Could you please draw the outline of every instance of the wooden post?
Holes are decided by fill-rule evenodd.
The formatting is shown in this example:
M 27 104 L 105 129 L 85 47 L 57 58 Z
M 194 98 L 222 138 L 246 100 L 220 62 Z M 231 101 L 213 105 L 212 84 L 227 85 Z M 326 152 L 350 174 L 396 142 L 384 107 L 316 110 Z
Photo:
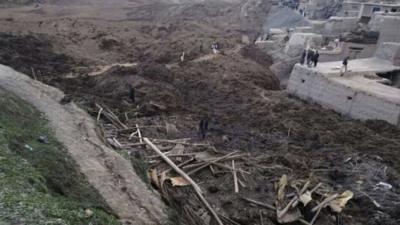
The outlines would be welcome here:
M 141 132 L 138 124 L 136 124 L 136 126 L 139 138 L 139 142 L 142 143 L 143 143 Z
M 239 189 L 237 176 L 237 172 L 235 168 L 235 163 L 233 159 L 232 161 L 232 166 L 233 172 L 232 170 L 234 181 L 234 187 L 235 193 L 239 193 Z
M 35 81 L 36 80 L 37 80 L 35 72 L 33 68 L 34 67 L 31 67 L 32 75 Z
M 103 108 L 100 108 L 99 113 L 98 111 L 97 121 L 99 121 L 103 110 Z

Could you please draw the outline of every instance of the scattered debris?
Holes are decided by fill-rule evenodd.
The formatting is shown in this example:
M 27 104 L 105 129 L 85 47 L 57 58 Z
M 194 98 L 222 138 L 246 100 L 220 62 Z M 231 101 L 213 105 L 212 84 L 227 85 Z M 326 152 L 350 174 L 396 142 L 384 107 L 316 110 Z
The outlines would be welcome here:
M 350 191 L 348 190 L 344 192 L 335 199 L 329 203 L 329 205 L 332 210 L 333 211 L 337 213 L 341 213 L 344 208 L 349 200 L 353 198 L 354 194 Z
M 378 189 L 389 190 L 393 188 L 394 187 L 390 184 L 383 182 L 378 182 L 380 183 L 376 184 L 375 188 Z
M 93 212 L 92 210 L 88 209 L 86 209 L 85 212 L 85 216 L 88 218 L 92 217 L 94 213 Z
M 32 151 L 33 151 L 33 148 L 27 144 L 25 144 L 24 147 L 29 150 Z
M 45 144 L 49 144 L 50 143 L 48 139 L 48 136 L 46 135 L 42 135 L 38 137 L 38 141 L 41 143 Z
M 51 29 L 46 24 L 54 24 L 54 18 L 44 17 L 39 32 L 22 24 L 18 25 L 23 33 L 32 32 L 33 36 L 15 36 L 3 34 L 2 63 L 62 89 L 74 101 L 82 104 L 97 121 L 105 140 L 119 152 L 132 158 L 137 158 L 149 167 L 151 180 L 161 193 L 179 203 L 183 215 L 198 215 L 207 223 L 208 212 L 192 193 L 191 187 L 172 186 L 168 178 L 177 176 L 176 172 L 162 160 L 160 156 L 149 150 L 143 140 L 145 136 L 182 170 L 190 175 L 202 189 L 208 192 L 206 197 L 225 224 L 268 224 L 270 216 L 260 215 L 256 207 L 266 207 L 252 203 L 256 213 L 242 210 L 242 204 L 248 204 L 236 198 L 243 197 L 271 205 L 275 213 L 278 205 L 274 203 L 276 191 L 272 186 L 277 177 L 287 174 L 288 183 L 285 188 L 279 207 L 280 211 L 289 205 L 287 215 L 303 206 L 312 208 L 337 191 L 353 190 L 355 199 L 362 204 L 352 212 L 344 211 L 348 224 L 363 223 L 378 210 L 386 215 L 397 215 L 391 209 L 397 205 L 390 200 L 397 196 L 398 176 L 391 171 L 398 171 L 397 154 L 399 133 L 386 125 L 376 121 L 361 122 L 348 120 L 315 106 L 306 105 L 278 91 L 278 83 L 268 68 L 272 59 L 256 47 L 236 47 L 238 31 L 243 32 L 235 23 L 236 8 L 230 6 L 221 11 L 221 5 L 210 5 L 206 2 L 200 6 L 188 4 L 171 14 L 158 15 L 158 10 L 171 10 L 169 6 L 156 9 L 152 6 L 138 7 L 139 13 L 128 13 L 129 18 L 138 21 L 139 28 L 129 21 L 117 20 L 118 24 L 105 20 L 88 19 L 74 25 L 74 29 L 66 29 L 62 34 L 43 39 L 35 34 Z M 211 18 L 214 35 L 218 35 L 226 55 L 213 55 L 209 46 L 198 53 L 196 43 L 210 46 L 214 39 L 196 32 L 210 31 L 210 22 L 197 19 L 205 14 Z M 212 126 L 208 131 L 206 141 L 195 139 L 199 117 L 208 113 L 213 115 Z M 300 218 L 297 223 L 322 225 L 322 220 L 329 220 L 328 211 L 340 196 L 319 210 L 318 218 Z M 52 46 L 61 51 L 60 45 L 52 39 L 68 46 L 68 54 L 86 55 L 100 66 L 86 66 L 84 60 L 50 52 Z M 351 155 L 355 153 L 379 154 L 385 162 L 371 168 L 360 167 L 368 159 Z M 127 83 L 135 86 L 137 97 L 135 103 L 125 101 L 128 92 Z M 129 58 L 138 64 L 103 66 L 108 61 L 117 62 Z M 171 67 L 171 61 L 176 62 L 182 50 L 186 52 L 184 63 Z M 87 47 L 96 46 L 83 54 L 71 41 Z M 93 35 L 87 34 L 80 35 L 80 29 L 93 31 Z M 307 177 L 313 173 L 309 186 L 302 178 Z M 316 182 L 322 182 L 315 191 L 310 190 Z M 61 21 L 57 21 L 59 28 L 69 25 Z M 231 156 L 221 160 L 212 161 L 234 152 Z M 249 18 L 254 14 L 246 13 L 240 18 Z M 225 17 L 234 25 L 226 27 Z M 107 36 L 107 32 L 114 32 L 117 38 Z M 282 66 L 289 69 L 288 61 L 284 60 Z M 206 157 L 198 157 L 201 152 L 208 153 Z M 384 169 L 385 163 L 391 164 L 388 170 Z M 277 17 L 267 23 L 275 22 L 281 19 Z M 289 11 L 288 18 L 297 12 Z M 328 225 L 334 225 L 332 221 L 324 222 Z M 79 37 L 74 36 L 71 32 L 77 32 Z M 263 24 L 266 17 L 260 16 Z M 186 17 L 182 23 L 182 12 Z M 204 209 L 200 214 L 198 208 Z M 97 51 L 100 44 L 103 48 Z
M 180 177 L 172 177 L 168 179 L 171 181 L 171 182 L 173 186 L 186 186 L 190 185 L 190 182 L 185 179 L 186 178 Z
M 172 168 L 186 180 L 189 182 L 194 189 L 196 193 L 203 203 L 213 216 L 219 225 L 223 225 L 222 221 L 221 220 L 218 215 L 210 205 L 206 199 L 205 199 L 199 186 L 182 170 L 174 163 L 163 153 L 147 138 L 144 138 L 144 142 L 159 155 L 161 156 L 163 160 L 169 164 Z

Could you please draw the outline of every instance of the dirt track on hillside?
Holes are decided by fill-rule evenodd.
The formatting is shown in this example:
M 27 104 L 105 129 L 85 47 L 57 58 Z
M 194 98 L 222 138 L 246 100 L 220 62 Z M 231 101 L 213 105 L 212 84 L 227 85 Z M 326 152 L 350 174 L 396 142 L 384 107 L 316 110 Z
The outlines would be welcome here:
M 10 11 L 0 11 L 2 32 L 13 32 L 11 37 L 2 36 L 5 44 L 17 39 L 23 44 L 0 50 L 0 61 L 33 76 L 32 67 L 37 79 L 60 88 L 67 94 L 66 101 L 72 100 L 82 106 L 95 118 L 99 114 L 95 103 L 111 108 L 130 129 L 140 124 L 144 136 L 156 139 L 176 139 L 189 138 L 189 143 L 198 145 L 185 147 L 185 153 L 206 152 L 208 157 L 220 156 L 236 151 L 244 155 L 235 162 L 237 167 L 249 173 L 240 178 L 244 184 L 239 193 L 234 194 L 232 174 L 223 170 L 213 173 L 208 167 L 192 176 L 205 192 L 207 198 L 218 212 L 234 222 L 224 219 L 227 224 L 260 224 L 260 213 L 264 219 L 263 224 L 276 225 L 276 213 L 249 204 L 240 198 L 245 197 L 273 204 L 276 198 L 275 182 L 285 173 L 295 182 L 310 179 L 313 185 L 322 181 L 327 192 L 342 192 L 348 189 L 354 192 L 355 196 L 341 215 L 341 224 L 356 225 L 394 225 L 399 223 L 400 179 L 400 130 L 382 121 L 354 121 L 318 106 L 304 103 L 280 90 L 277 81 L 268 69 L 272 60 L 253 46 L 247 46 L 238 50 L 242 34 L 256 35 L 258 26 L 249 26 L 253 21 L 256 25 L 260 18 L 247 18 L 242 11 L 252 4 L 203 3 L 178 5 L 154 2 L 144 4 L 137 2 L 129 7 L 109 6 L 103 8 L 67 6 L 45 6 L 41 9 L 17 8 Z M 166 182 L 166 188 L 160 191 L 178 211 L 182 224 L 208 224 L 199 218 L 207 214 L 189 187 L 173 187 Z M 154 158 L 154 153 L 138 146 L 127 149 L 115 149 L 121 153 L 130 153 L 132 160 L 146 161 L 149 167 L 161 171 L 169 167 Z M 117 137 L 122 144 L 132 144 L 133 140 L 128 140 L 129 134 L 118 131 L 107 119 L 102 117 L 103 126 L 106 137 Z M 199 121 L 205 116 L 210 117 L 210 130 L 205 141 L 198 138 L 197 128 Z M 315 225 L 332 225 L 337 222 L 329 210 L 324 210 Z M 128 67 L 116 66 L 90 77 L 91 72 L 99 71 L 98 66 L 108 66 L 116 63 L 138 63 Z M 210 45 L 215 38 L 221 43 L 223 54 L 211 55 Z M 135 87 L 137 100 L 134 104 L 128 100 L 129 86 Z M 389 190 L 381 190 L 375 185 L 384 181 L 394 187 Z M 173 124 L 179 132 L 167 133 L 166 124 Z M 161 147 L 170 150 L 176 145 L 157 143 Z M 179 62 L 183 50 L 187 54 L 184 63 Z M 47 58 L 56 58 L 58 63 L 48 63 Z M 7 60 L 6 54 L 20 60 Z M 33 61 L 38 52 L 44 55 Z M 59 70 L 59 63 L 67 70 Z

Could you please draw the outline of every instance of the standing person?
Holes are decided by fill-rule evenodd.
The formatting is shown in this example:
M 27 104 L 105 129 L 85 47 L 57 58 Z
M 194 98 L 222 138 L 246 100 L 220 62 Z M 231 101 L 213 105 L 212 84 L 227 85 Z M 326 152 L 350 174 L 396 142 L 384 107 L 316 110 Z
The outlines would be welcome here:
M 182 54 L 180 58 L 180 61 L 183 62 L 184 62 L 185 56 L 185 52 L 182 52 Z
M 315 54 L 313 59 L 314 67 L 316 67 L 318 63 L 319 59 L 319 54 L 318 49 Z
M 203 41 L 200 41 L 200 45 L 199 49 L 200 53 L 203 53 Z
M 304 63 L 307 53 L 307 52 L 304 48 L 303 54 L 302 52 L 300 64 L 303 65 L 304 65 Z
M 204 116 L 201 120 L 199 124 L 199 129 L 200 135 L 202 139 L 205 139 L 206 135 L 208 131 L 208 128 L 209 120 L 207 116 Z
M 314 51 L 311 49 L 309 49 L 307 55 L 307 66 L 310 67 L 311 67 L 313 61 L 314 55 Z
M 130 86 L 129 89 L 129 98 L 132 103 L 135 103 L 135 90 L 133 86 Z
M 215 41 L 214 41 L 211 47 L 212 47 L 213 53 L 216 54 L 218 53 L 219 47 L 218 43 Z
M 342 69 L 343 67 L 344 71 L 344 72 L 341 73 L 341 76 L 343 76 L 343 73 L 347 72 L 348 68 L 348 64 L 349 56 L 347 56 L 343 61 L 342 63 L 343 65 Z
M 340 41 L 337 37 L 337 39 L 334 39 L 335 48 L 338 48 L 340 43 Z

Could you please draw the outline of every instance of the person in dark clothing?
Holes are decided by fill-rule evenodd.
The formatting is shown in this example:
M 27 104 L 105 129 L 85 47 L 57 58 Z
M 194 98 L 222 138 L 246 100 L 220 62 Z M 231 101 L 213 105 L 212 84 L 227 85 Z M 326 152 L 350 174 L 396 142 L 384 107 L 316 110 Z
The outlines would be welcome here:
M 203 52 L 203 43 L 204 42 L 200 41 L 200 45 L 199 50 L 202 54 Z
M 343 63 L 342 61 L 344 71 L 342 71 L 341 76 L 343 76 L 343 73 L 347 72 L 348 67 L 348 63 L 349 57 L 347 56 L 343 61 Z
M 304 65 L 305 57 L 306 59 L 307 52 L 305 49 L 302 54 L 300 64 L 303 65 Z
M 316 67 L 318 63 L 319 59 L 319 53 L 317 50 L 316 52 L 313 59 L 314 67 Z
M 310 67 L 313 61 L 314 57 L 314 51 L 310 49 L 308 50 L 307 61 L 307 66 Z
M 203 117 L 200 122 L 199 125 L 199 129 L 200 135 L 202 139 L 205 139 L 206 135 L 208 131 L 209 120 L 208 117 Z
M 134 87 L 130 86 L 129 89 L 129 98 L 132 103 L 135 103 L 135 91 Z

